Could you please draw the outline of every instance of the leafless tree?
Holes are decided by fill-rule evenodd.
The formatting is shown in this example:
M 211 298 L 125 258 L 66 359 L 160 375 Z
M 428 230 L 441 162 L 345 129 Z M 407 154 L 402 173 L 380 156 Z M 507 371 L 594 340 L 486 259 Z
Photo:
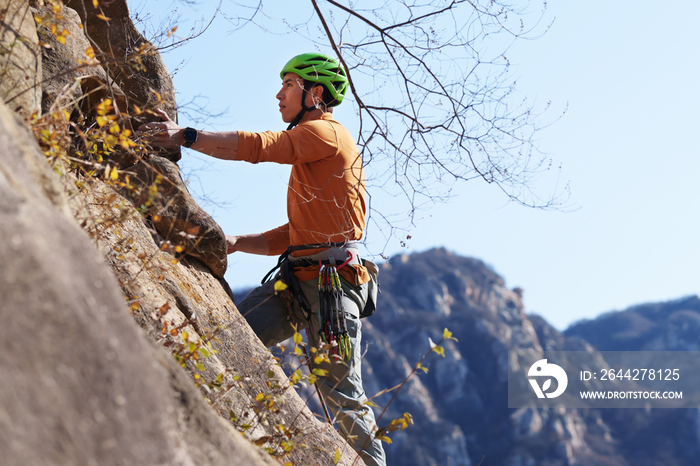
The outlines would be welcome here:
M 537 132 L 559 116 L 550 117 L 546 105 L 539 109 L 517 93 L 515 80 L 507 54 L 516 41 L 535 39 L 545 33 L 550 25 L 546 19 L 546 1 L 509 0 L 385 0 L 381 2 L 361 0 L 310 0 L 310 4 L 295 2 L 287 8 L 309 8 L 312 16 L 304 23 L 292 24 L 288 18 L 275 23 L 268 4 L 260 0 L 254 0 L 248 4 L 236 2 L 234 9 L 224 5 L 222 12 L 237 28 L 252 23 L 269 30 L 276 28 L 295 31 L 314 41 L 323 49 L 331 48 L 347 69 L 360 123 L 357 139 L 367 168 L 368 184 L 394 193 L 401 192 L 409 205 L 409 219 L 424 204 L 447 197 L 454 182 L 480 179 L 499 188 L 509 200 L 531 207 L 554 208 L 563 206 L 568 196 L 568 188 L 553 187 L 545 193 L 533 188 L 541 175 L 549 170 L 558 184 L 558 174 L 551 159 L 537 150 Z M 373 209 L 373 215 L 389 214 L 386 209 Z

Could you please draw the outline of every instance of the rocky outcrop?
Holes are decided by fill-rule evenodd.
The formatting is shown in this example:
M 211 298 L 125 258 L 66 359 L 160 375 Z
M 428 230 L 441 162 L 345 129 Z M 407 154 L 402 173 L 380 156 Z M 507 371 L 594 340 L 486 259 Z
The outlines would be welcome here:
M 3 356 L 0 360 L 3 382 L 0 386 L 0 448 L 3 465 L 79 465 L 230 464 L 232 457 L 245 464 L 275 464 L 242 438 L 225 421 L 215 415 L 190 380 L 165 351 L 154 346 L 126 312 L 123 295 L 115 279 L 87 237 L 68 213 L 66 196 L 57 194 L 61 188 L 29 130 L 5 105 L 0 103 L 0 234 L 4 239 L 0 244 L 0 293 L 2 297 L 0 334 Z
M 84 128 L 97 125 L 98 105 L 109 97 L 120 127 L 132 130 L 142 123 L 157 118 L 147 111 L 164 107 L 176 120 L 176 107 L 172 82 L 159 55 L 134 27 L 129 18 L 126 1 L 100 2 L 98 9 L 90 2 L 75 1 L 66 3 L 79 9 L 36 4 L 30 11 L 30 18 L 37 18 L 39 37 L 43 45 L 40 62 L 43 66 L 41 93 L 43 113 L 67 111 L 72 122 L 77 122 Z M 214 220 L 199 207 L 189 193 L 174 162 L 180 158 L 179 151 L 136 153 L 118 148 L 110 152 L 106 164 L 123 170 L 139 182 L 126 194 L 138 208 L 153 193 L 149 191 L 159 178 L 159 209 L 148 212 L 151 223 L 157 232 L 173 244 L 184 248 L 182 254 L 198 258 L 219 278 L 223 277 L 227 264 L 225 235 Z M 80 151 L 82 140 L 76 137 L 71 155 L 78 158 L 86 158 L 85 150 Z
M 66 6 L 76 11 L 83 22 L 86 34 L 94 48 L 97 57 L 103 65 L 109 75 L 126 94 L 128 109 L 134 127 L 147 122 L 157 120 L 153 115 L 136 111 L 135 106 L 144 109 L 163 108 L 173 120 L 177 122 L 177 107 L 172 79 L 159 54 L 135 27 L 129 16 L 129 8 L 126 0 L 103 1 L 94 6 L 92 0 L 66 0 Z M 161 155 L 175 162 L 181 158 L 180 149 L 161 151 Z
M 10 74 L 42 86 L 29 88 L 35 99 L 18 105 L 19 97 L 3 86 L 3 96 L 12 106 L 0 105 L 0 233 L 6 240 L 0 246 L 1 341 L 4 349 L 0 367 L 10 380 L 0 385 L 0 447 L 4 464 L 202 464 L 267 464 L 290 461 L 294 464 L 362 464 L 361 460 L 329 424 L 316 421 L 275 361 L 239 315 L 223 276 L 226 266 L 225 239 L 220 228 L 188 194 L 174 161 L 102 139 L 96 152 L 88 139 L 88 126 L 105 128 L 104 134 L 125 136 L 139 121 L 135 106 L 153 110 L 152 91 L 172 99 L 171 83 L 157 53 L 144 53 L 139 65 L 126 69 L 134 50 L 146 41 L 134 35 L 125 1 L 99 2 L 101 17 L 94 12 L 93 1 L 75 4 L 83 17 L 68 7 L 36 1 L 12 2 L 2 10 L 3 50 L 12 50 L 17 36 L 34 33 L 34 38 L 22 41 L 36 57 L 5 60 Z M 6 22 L 20 14 L 33 24 Z M 97 63 L 85 51 L 88 44 L 96 49 Z M 32 114 L 33 134 L 25 121 Z M 42 59 L 48 64 L 42 76 Z
M 411 413 L 417 426 L 395 434 L 394 443 L 386 447 L 390 464 L 447 464 L 476 465 L 485 457 L 485 464 L 553 464 L 586 464 L 582 459 L 592 455 L 587 439 L 587 422 L 579 412 L 534 409 L 508 410 L 507 377 L 508 350 L 543 350 L 537 328 L 525 313 L 521 290 L 509 290 L 499 275 L 479 260 L 457 256 L 444 249 L 434 249 L 423 253 L 397 256 L 380 268 L 380 310 L 366 322 L 364 333 L 370 345 L 364 363 L 367 392 L 371 394 L 399 383 L 429 349 L 429 338 L 436 342 L 442 338 L 444 328 L 448 328 L 459 341 L 445 343 L 445 359 L 433 354 L 426 364 L 429 371 L 412 378 L 389 408 L 388 420 L 407 412 Z M 389 401 L 385 394 L 377 400 L 380 405 Z M 547 332 L 558 333 L 550 327 Z

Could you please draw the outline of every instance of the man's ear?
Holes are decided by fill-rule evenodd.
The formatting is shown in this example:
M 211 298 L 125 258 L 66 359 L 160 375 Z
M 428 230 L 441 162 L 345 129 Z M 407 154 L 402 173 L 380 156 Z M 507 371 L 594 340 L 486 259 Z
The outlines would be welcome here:
M 323 101 L 323 95 L 325 87 L 320 84 L 316 84 L 318 85 L 313 86 L 311 90 L 311 92 L 313 97 L 313 101 L 315 105 L 322 104 L 320 105 L 325 106 L 325 103 Z

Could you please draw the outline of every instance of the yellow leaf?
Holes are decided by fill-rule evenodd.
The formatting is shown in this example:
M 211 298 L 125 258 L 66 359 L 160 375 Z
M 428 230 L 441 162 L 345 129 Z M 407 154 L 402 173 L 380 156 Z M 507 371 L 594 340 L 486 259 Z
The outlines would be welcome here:
M 387 443 L 390 444 L 392 443 L 391 439 L 387 436 L 382 435 L 382 436 L 377 437 L 378 439 Z
M 116 167 L 114 167 L 111 172 L 110 177 L 111 181 L 112 179 L 113 181 L 118 179 L 118 172 Z
M 293 339 L 296 345 L 297 344 L 301 344 L 302 342 L 302 337 L 300 333 L 299 332 L 295 332 Z
M 35 21 L 37 24 L 41 24 L 43 22 L 43 18 L 41 16 L 37 15 L 34 16 Z
M 277 280 L 274 285 L 274 290 L 277 291 L 282 291 L 288 288 L 288 286 L 281 280 Z
M 256 396 L 255 400 L 258 401 L 260 401 L 264 399 L 266 397 L 261 393 L 260 393 Z
M 92 5 L 93 3 L 94 8 L 98 8 L 98 0 L 92 0 Z
M 89 47 L 84 51 L 86 57 L 91 58 L 91 59 L 95 57 L 94 51 L 93 47 Z
M 327 357 L 324 358 L 324 356 L 327 356 L 323 353 L 315 357 L 314 358 L 314 363 L 317 364 L 324 362 L 324 360 L 327 360 Z
M 448 339 L 456 341 L 458 341 L 457 339 L 452 336 L 452 332 L 451 332 L 446 328 L 445 328 L 443 333 L 443 337 L 444 339 Z
M 328 371 L 323 369 L 316 368 L 312 370 L 313 374 L 322 377 L 327 375 Z
M 110 18 L 107 17 L 101 14 L 97 14 L 96 17 L 106 22 L 110 21 Z
M 177 245 L 175 248 L 175 252 L 180 253 L 182 253 L 184 251 L 184 247 L 180 246 L 182 245 Z
M 61 35 L 57 36 L 56 35 L 56 40 L 60 43 L 64 45 L 66 44 L 66 40 L 64 36 L 59 36 Z
M 335 452 L 334 459 L 334 465 L 337 465 L 339 462 L 341 458 L 341 454 L 339 449 L 337 447 Z
M 96 120 L 99 126 L 102 127 L 106 125 L 108 121 L 104 116 L 98 116 Z
M 108 99 L 104 99 L 98 106 L 97 109 L 97 113 L 100 115 L 106 115 L 113 108 L 112 104 L 112 100 L 110 98 L 106 98 Z

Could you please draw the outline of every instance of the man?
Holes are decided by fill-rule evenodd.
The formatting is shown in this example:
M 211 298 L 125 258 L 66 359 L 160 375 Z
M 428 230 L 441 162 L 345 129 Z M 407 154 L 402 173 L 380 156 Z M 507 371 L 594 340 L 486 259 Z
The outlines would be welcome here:
M 355 242 L 361 239 L 365 225 L 366 204 L 362 163 L 357 146 L 348 131 L 332 118 L 332 108 L 342 102 L 348 86 L 345 70 L 336 59 L 317 53 L 306 53 L 293 58 L 281 70 L 282 88 L 276 96 L 283 121 L 290 124 L 285 132 L 248 133 L 243 131 L 214 133 L 179 127 L 160 111 L 163 122 L 144 125 L 139 130 L 157 130 L 149 139 L 152 144 L 167 147 L 182 145 L 220 159 L 288 164 L 292 166 L 287 197 L 288 223 L 265 233 L 227 237 L 228 253 L 239 252 L 280 256 L 282 279 L 289 287 L 281 294 L 275 292 L 276 279 L 268 281 L 252 292 L 238 307 L 267 348 L 273 346 L 306 327 L 310 347 L 329 350 L 328 360 L 316 364 L 311 357 L 310 365 L 328 372 L 317 380 L 317 387 L 337 420 L 341 432 L 360 453 L 367 465 L 385 465 L 385 457 L 381 442 L 374 438 L 375 419 L 372 410 L 363 403 L 367 400 L 362 385 L 360 365 L 361 315 L 369 301 L 372 308 L 371 289 L 376 283 L 376 266 L 360 259 Z M 318 292 L 321 281 L 326 291 Z

